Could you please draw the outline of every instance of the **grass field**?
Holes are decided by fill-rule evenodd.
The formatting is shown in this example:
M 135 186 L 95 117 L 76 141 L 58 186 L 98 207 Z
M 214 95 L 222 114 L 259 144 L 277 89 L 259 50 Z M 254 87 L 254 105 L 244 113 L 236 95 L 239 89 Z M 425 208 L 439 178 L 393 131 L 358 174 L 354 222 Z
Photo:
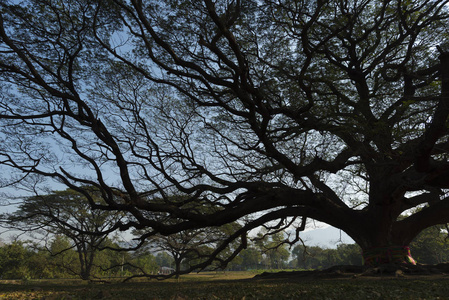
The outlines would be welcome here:
M 236 299 L 240 300 L 255 299 L 449 299 L 449 277 L 429 278 L 408 277 L 396 278 L 392 277 L 323 279 L 305 279 L 297 280 L 293 278 L 285 279 L 248 279 L 255 275 L 250 272 L 228 272 L 226 273 L 205 273 L 185 275 L 179 281 L 173 280 L 162 281 L 146 280 L 122 283 L 98 284 L 90 284 L 75 280 L 66 281 L 60 280 L 40 280 L 24 282 L 20 281 L 0 281 L 0 299 L 43 299 L 47 300 L 66 299 L 172 299 L 176 300 L 193 299 Z

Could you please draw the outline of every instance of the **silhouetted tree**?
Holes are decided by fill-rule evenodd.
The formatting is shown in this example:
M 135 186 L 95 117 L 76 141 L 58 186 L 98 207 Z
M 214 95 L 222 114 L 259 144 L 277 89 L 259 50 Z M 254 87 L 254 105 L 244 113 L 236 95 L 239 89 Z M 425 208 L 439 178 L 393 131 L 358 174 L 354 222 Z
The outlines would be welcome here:
M 33 196 L 25 199 L 14 213 L 7 215 L 4 225 L 19 231 L 29 232 L 36 235 L 39 231 L 44 239 L 48 237 L 52 238 L 51 247 L 48 248 L 52 255 L 61 254 L 61 262 L 60 266 L 74 274 L 78 274 L 84 280 L 91 279 L 92 269 L 96 264 L 100 264 L 99 250 L 111 245 L 107 235 L 113 230 L 114 226 L 122 217 L 121 213 L 92 209 L 84 195 L 69 189 L 64 191 L 57 191 L 50 194 Z M 84 188 L 96 202 L 103 201 L 96 194 L 95 189 Z M 65 261 L 66 256 L 62 254 L 73 249 L 76 256 L 71 255 L 71 260 L 75 259 L 77 263 Z M 103 263 L 104 268 L 108 267 Z
M 271 222 L 295 225 L 301 230 L 307 219 L 318 220 L 342 229 L 361 246 L 367 264 L 390 262 L 406 262 L 413 263 L 407 246 L 424 228 L 449 222 L 448 174 L 449 56 L 447 46 L 448 0 L 390 1 L 308 1 L 263 0 L 145 1 L 26 0 L 0 3 L 0 118 L 1 124 L 0 162 L 4 171 L 3 185 L 24 184 L 38 177 L 32 191 L 40 195 L 44 183 L 41 178 L 55 181 L 83 194 L 94 209 L 125 212 L 128 218 L 116 222 L 116 229 L 148 229 L 140 242 L 153 235 L 167 235 L 239 221 L 243 224 L 208 255 L 218 258 L 234 240 L 242 241 L 241 246 L 228 253 L 229 261 L 245 247 L 246 232 Z M 98 203 L 83 189 L 87 185 L 96 187 L 104 201 Z M 404 218 L 398 218 L 406 210 L 428 204 L 426 208 Z M 176 222 L 166 223 L 154 216 L 168 213 Z M 172 201 L 169 196 L 176 192 L 186 196 L 185 201 Z M 211 259 L 196 266 L 202 269 Z

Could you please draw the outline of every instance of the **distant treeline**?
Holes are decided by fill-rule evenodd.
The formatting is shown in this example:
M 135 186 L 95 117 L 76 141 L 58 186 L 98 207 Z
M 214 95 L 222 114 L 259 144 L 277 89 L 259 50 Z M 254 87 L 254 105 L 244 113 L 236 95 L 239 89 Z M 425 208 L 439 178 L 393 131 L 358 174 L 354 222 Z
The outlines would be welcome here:
M 37 245 L 27 242 L 17 240 L 9 243 L 2 243 L 0 247 L 0 279 L 28 279 L 51 278 L 81 278 L 81 268 L 78 250 L 70 245 L 69 240 L 62 236 L 58 236 L 47 246 Z M 96 251 L 90 274 L 90 279 L 114 277 L 127 277 L 145 272 L 149 274 L 156 274 L 161 264 L 166 264 L 167 255 L 155 255 L 145 252 L 120 252 L 109 250 Z
M 310 246 L 296 245 L 292 247 L 286 245 L 276 246 L 276 241 L 278 237 L 274 236 L 270 238 L 251 243 L 248 248 L 242 251 L 228 266 L 227 270 L 300 269 L 324 269 L 336 265 L 363 265 L 360 247 L 355 244 L 338 244 L 336 248 L 323 248 L 316 246 Z M 8 243 L 3 243 L 0 247 L 0 279 L 66 278 L 79 278 L 80 263 L 76 248 L 71 247 L 67 238 L 58 235 L 47 247 L 39 246 L 21 241 L 15 241 Z M 131 252 L 120 252 L 109 250 L 98 251 L 91 272 L 91 278 L 124 277 L 145 273 L 150 274 L 157 274 L 161 266 L 174 267 L 174 259 L 166 252 L 152 253 L 143 249 L 141 251 Z M 445 227 L 440 226 L 429 228 L 421 233 L 410 246 L 413 258 L 422 264 L 435 264 L 449 261 L 449 241 Z M 190 262 L 188 257 L 182 263 L 186 268 Z
M 296 245 L 290 249 L 286 245 L 266 251 L 261 250 L 260 244 L 256 244 L 243 251 L 234 261 L 229 267 L 235 270 L 264 269 L 279 269 L 283 268 L 298 269 L 325 269 L 335 265 L 363 265 L 362 252 L 360 247 L 355 244 L 338 244 L 336 248 L 323 248 L 316 246 L 310 246 Z M 444 262 L 449 262 L 449 242 L 447 230 L 445 226 L 434 226 L 423 231 L 410 245 L 412 255 L 417 262 L 421 264 L 436 264 Z

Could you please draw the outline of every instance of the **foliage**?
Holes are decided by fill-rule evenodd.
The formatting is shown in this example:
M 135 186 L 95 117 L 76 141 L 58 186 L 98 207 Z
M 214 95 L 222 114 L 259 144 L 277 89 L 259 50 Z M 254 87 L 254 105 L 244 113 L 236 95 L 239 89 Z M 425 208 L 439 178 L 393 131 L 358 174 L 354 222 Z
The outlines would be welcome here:
M 101 249 L 112 246 L 107 238 L 112 226 L 121 218 L 121 214 L 114 212 L 95 210 L 90 206 L 89 201 L 101 202 L 98 192 L 93 187 L 84 189 L 88 192 L 87 196 L 73 190 L 57 191 L 46 195 L 29 197 L 24 200 L 13 214 L 8 215 L 4 226 L 27 232 L 32 232 L 35 236 L 39 231 L 44 238 L 54 236 L 49 249 L 50 253 L 58 256 L 60 260 L 59 267 L 67 270 L 72 274 L 77 274 L 84 279 L 90 279 L 93 274 L 92 268 L 96 265 L 102 265 L 106 270 L 109 266 L 101 262 L 102 258 Z
M 174 262 L 172 257 L 166 252 L 158 252 L 156 255 L 156 262 L 158 266 L 172 267 L 174 266 Z
M 68 238 L 60 235 L 53 237 L 50 243 L 48 249 L 38 245 L 30 244 L 18 241 L 3 245 L 0 249 L 0 275 L 2 279 L 23 279 L 80 278 L 80 265 L 79 254 L 73 249 Z M 102 250 L 95 257 L 91 271 L 91 280 L 95 279 L 115 277 L 124 277 L 143 273 L 142 271 L 155 274 L 159 267 L 154 256 L 150 253 L 126 252 L 119 252 L 108 250 Z
M 112 222 L 109 229 L 71 227 L 72 232 L 97 234 L 111 230 L 141 229 L 140 246 L 156 235 L 166 236 L 239 222 L 239 227 L 206 252 L 210 259 L 193 261 L 192 269 L 202 269 L 205 263 L 226 265 L 246 247 L 247 233 L 262 226 L 269 229 L 265 235 L 274 235 L 282 229 L 294 227 L 298 232 L 286 237 L 292 245 L 309 219 L 321 221 L 341 229 L 354 239 L 362 249 L 407 246 L 425 228 L 449 222 L 448 168 L 449 54 L 447 47 L 449 11 L 448 0 L 390 1 L 283 1 L 258 0 L 150 1 L 21 0 L 0 2 L 0 161 L 3 186 L 23 188 L 37 197 L 48 194 L 48 185 L 62 184 L 84 196 L 94 211 L 121 212 L 123 217 Z M 405 216 L 404 212 L 423 205 L 427 207 Z M 173 194 L 182 194 L 180 201 L 172 201 Z M 62 222 L 64 214 L 53 216 Z M 93 186 L 97 195 L 89 194 Z
M 245 249 L 241 251 L 237 257 L 237 261 L 235 259 L 231 265 L 234 268 L 240 268 L 244 270 L 252 270 L 261 268 L 262 256 L 262 254 L 260 250 L 253 246 L 250 246 Z
M 355 244 L 338 244 L 336 248 L 322 248 L 318 246 L 311 246 L 301 243 L 292 246 L 280 243 L 283 239 L 284 232 L 280 232 L 268 237 L 262 231 L 248 243 L 247 249 L 241 251 L 237 257 L 229 267 L 232 270 L 264 270 L 268 269 L 277 270 L 287 269 L 286 268 L 307 270 L 316 269 L 326 269 L 338 265 L 362 265 L 362 260 L 360 254 L 361 250 L 359 246 Z
M 29 261 L 30 251 L 24 247 L 22 242 L 16 241 L 12 243 L 4 246 L 0 248 L 0 273 L 3 278 L 26 278 L 30 276 L 30 271 L 27 267 Z
M 61 235 L 57 235 L 50 241 L 50 246 L 48 249 L 48 253 L 54 258 L 50 261 L 53 266 L 53 270 L 54 278 L 63 278 L 66 276 L 72 277 L 80 272 L 80 265 L 77 253 L 73 248 L 68 237 Z
M 294 267 L 302 269 L 325 269 L 337 265 L 362 265 L 362 260 L 360 256 L 361 248 L 355 244 L 339 244 L 336 249 L 325 249 L 315 246 L 304 247 L 303 245 L 299 245 L 293 248 L 292 253 L 294 258 L 293 263 Z
M 284 269 L 287 265 L 290 254 L 285 244 L 281 244 L 284 239 L 284 235 L 283 232 L 279 232 L 276 234 L 267 236 L 264 232 L 259 232 L 257 237 L 254 243 L 262 255 L 262 259 L 260 263 L 264 269 Z
M 425 264 L 436 264 L 449 262 L 449 244 L 447 230 L 447 226 L 435 226 L 427 229 L 420 233 L 410 245 L 412 252 L 413 257 L 420 263 Z
M 54 262 L 53 258 L 49 256 L 48 252 L 42 249 L 35 249 L 29 252 L 28 258 L 26 261 L 29 272 L 29 278 L 49 278 L 66 277 L 62 274 L 56 275 L 57 272 L 53 266 Z M 16 276 L 11 276 L 14 277 Z
M 158 265 L 157 261 L 155 256 L 148 252 L 147 252 L 140 251 L 135 253 L 132 257 L 130 262 L 133 266 L 137 266 L 137 268 L 132 268 L 132 273 L 143 274 L 155 274 L 159 271 L 160 265 Z

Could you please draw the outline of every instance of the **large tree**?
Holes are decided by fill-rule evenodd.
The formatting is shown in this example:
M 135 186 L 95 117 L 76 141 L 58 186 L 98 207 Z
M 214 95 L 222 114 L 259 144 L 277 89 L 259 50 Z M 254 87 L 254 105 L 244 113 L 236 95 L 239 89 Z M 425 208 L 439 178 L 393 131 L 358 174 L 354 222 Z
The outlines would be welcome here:
M 128 0 L 28 0 L 10 2 L 3 0 L 0 7 L 0 77 L 1 163 L 5 171 L 4 184 L 20 183 L 36 176 L 62 183 L 84 194 L 95 209 L 126 212 L 127 219 L 116 223 L 116 229 L 147 229 L 141 241 L 154 234 L 168 235 L 182 231 L 226 224 L 238 220 L 243 225 L 211 253 L 209 262 L 241 235 L 242 245 L 236 252 L 245 247 L 245 232 L 269 222 L 272 232 L 295 225 L 301 230 L 307 219 L 318 220 L 342 229 L 364 249 L 366 264 L 409 260 L 408 245 L 426 227 L 449 222 L 448 174 L 449 54 L 445 44 L 448 38 L 448 1 L 420 0 L 369 1 L 363 0 L 314 1 L 254 0 L 152 1 Z M 87 183 L 101 192 L 104 202 L 98 203 L 82 189 Z M 169 196 L 175 193 L 186 195 L 186 201 L 172 201 Z M 166 223 L 156 216 L 167 214 L 177 221 Z M 413 213 L 401 217 L 413 207 L 425 207 Z M 39 193 L 42 183 L 32 190 Z

